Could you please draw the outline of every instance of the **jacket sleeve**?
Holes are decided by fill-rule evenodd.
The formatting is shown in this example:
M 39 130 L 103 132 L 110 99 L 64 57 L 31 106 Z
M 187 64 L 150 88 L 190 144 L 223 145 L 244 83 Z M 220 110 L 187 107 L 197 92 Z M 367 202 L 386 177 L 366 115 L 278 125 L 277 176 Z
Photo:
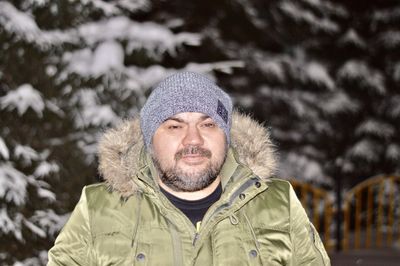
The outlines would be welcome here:
M 84 188 L 80 199 L 66 224 L 56 239 L 54 246 L 48 251 L 48 266 L 73 265 L 89 265 L 91 244 L 91 234 L 87 200 L 86 195 L 85 188 Z
M 322 266 L 330 266 L 330 260 L 327 254 L 317 231 L 309 220 L 305 211 L 297 197 L 292 187 L 290 185 L 290 209 L 291 237 L 293 250 L 292 257 L 292 261 L 290 265 L 295 266 L 299 265 Z

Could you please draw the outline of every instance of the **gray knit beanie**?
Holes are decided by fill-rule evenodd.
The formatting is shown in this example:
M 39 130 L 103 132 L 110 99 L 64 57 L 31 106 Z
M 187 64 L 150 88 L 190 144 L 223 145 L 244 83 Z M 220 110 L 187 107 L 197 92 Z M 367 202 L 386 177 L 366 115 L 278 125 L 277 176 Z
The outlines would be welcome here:
M 186 112 L 196 112 L 203 113 L 211 117 L 225 133 L 228 145 L 230 142 L 231 117 L 232 111 L 232 102 L 230 97 L 212 81 L 206 77 L 200 74 L 192 72 L 182 72 L 169 76 L 158 84 L 152 92 L 142 109 L 140 114 L 140 118 L 142 133 L 147 149 L 151 144 L 153 135 L 160 125 L 167 119 L 179 113 Z

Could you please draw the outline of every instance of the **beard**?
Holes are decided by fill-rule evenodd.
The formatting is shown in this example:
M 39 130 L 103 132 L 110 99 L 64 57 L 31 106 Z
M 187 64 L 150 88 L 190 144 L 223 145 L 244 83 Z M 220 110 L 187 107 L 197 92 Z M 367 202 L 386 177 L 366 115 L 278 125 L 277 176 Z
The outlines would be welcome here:
M 219 158 L 214 159 L 214 161 L 211 160 L 213 154 L 209 150 L 196 146 L 188 146 L 176 153 L 174 157 L 175 164 L 172 166 L 163 165 L 160 159 L 152 152 L 152 158 L 155 166 L 158 171 L 160 180 L 168 187 L 177 192 L 192 192 L 199 191 L 207 187 L 215 181 L 218 176 L 223 164 L 225 161 L 227 153 L 227 148 L 225 147 L 224 155 Z M 184 155 L 199 155 L 210 159 L 208 163 L 201 169 L 196 169 L 194 166 L 193 169 L 185 170 L 178 166 L 178 162 Z

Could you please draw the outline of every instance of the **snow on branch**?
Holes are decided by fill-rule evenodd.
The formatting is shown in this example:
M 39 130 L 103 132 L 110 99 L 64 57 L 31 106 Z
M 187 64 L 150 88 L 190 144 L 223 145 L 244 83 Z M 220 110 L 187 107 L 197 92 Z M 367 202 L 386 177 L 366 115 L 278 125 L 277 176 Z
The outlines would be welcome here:
M 137 49 L 144 49 L 150 52 L 155 56 L 159 56 L 165 52 L 175 55 L 176 48 L 182 45 L 187 45 L 196 46 L 200 45 L 201 39 L 200 34 L 184 32 L 175 34 L 165 26 L 151 22 L 140 23 L 123 16 L 118 16 L 109 18 L 99 21 L 83 24 L 77 28 L 68 29 L 63 31 L 58 30 L 50 31 L 43 31 L 40 29 L 32 16 L 16 9 L 11 3 L 0 1 L 0 24 L 9 32 L 15 33 L 18 37 L 30 42 L 36 43 L 40 47 L 47 47 L 51 45 L 60 45 L 64 43 L 68 43 L 78 45 L 82 45 L 82 39 L 88 46 L 96 46 L 100 43 L 111 40 L 120 41 L 127 41 L 126 51 L 129 53 Z M 110 13 L 113 5 L 99 1 L 92 1 L 97 7 L 102 6 L 103 10 L 107 9 Z
M 346 153 L 349 156 L 353 158 L 359 158 L 364 160 L 368 162 L 375 162 L 379 159 L 380 155 L 379 154 L 379 150 L 376 144 L 370 140 L 366 139 L 362 139 L 354 144 Z
M 88 45 L 92 45 L 106 41 L 112 40 L 127 41 L 127 51 L 128 53 L 136 49 L 144 49 L 157 52 L 155 54 L 161 54 L 167 51 L 174 55 L 176 47 L 183 44 L 195 46 L 200 45 L 201 38 L 199 34 L 189 33 L 179 33 L 175 34 L 166 27 L 152 22 L 147 22 L 141 23 L 133 21 L 126 17 L 119 16 L 96 22 L 87 23 L 82 25 L 78 28 L 79 35 Z
M 397 62 L 394 66 L 393 75 L 393 79 L 398 82 L 400 82 L 400 62 Z
M 388 49 L 395 49 L 395 48 L 399 49 L 400 47 L 400 31 L 398 30 L 391 30 L 383 33 L 378 37 L 378 39 L 383 46 Z
M 204 73 L 211 72 L 215 70 L 218 71 L 228 74 L 232 73 L 234 68 L 243 68 L 245 65 L 243 61 L 220 61 L 222 62 L 205 63 L 201 64 L 197 63 L 190 63 L 185 66 L 184 70 L 199 72 Z
M 121 13 L 121 11 L 114 3 L 110 3 L 100 0 L 88 0 L 86 1 L 90 3 L 96 8 L 102 10 L 105 15 L 116 15 Z
M 260 70 L 268 77 L 276 80 L 280 82 L 284 82 L 286 78 L 286 76 L 285 71 L 283 67 L 282 60 L 273 58 L 265 58 L 257 59 L 256 57 L 256 63 L 257 63 Z
M 398 144 L 392 143 L 391 144 L 390 143 L 386 149 L 386 157 L 394 162 L 399 162 L 400 160 L 400 146 Z
M 346 44 L 348 43 L 360 48 L 365 48 L 367 47 L 367 43 L 362 38 L 356 31 L 355 29 L 351 28 L 339 39 L 339 43 Z
M 289 152 L 282 156 L 283 159 L 279 166 L 279 175 L 288 178 L 294 178 L 310 182 L 316 182 L 322 184 L 327 184 L 331 185 L 331 179 L 327 178 L 320 164 L 315 160 L 305 155 L 292 152 Z
M 28 220 L 26 219 L 24 219 L 23 222 L 26 227 L 33 233 L 38 236 L 42 238 L 45 238 L 46 236 L 46 232 L 39 227 L 34 224 Z
M 87 43 L 88 47 L 82 49 L 64 53 L 62 60 L 67 66 L 67 73 L 76 73 L 84 77 L 97 77 L 113 70 L 121 73 L 127 70 L 124 64 L 124 58 L 126 53 L 130 53 L 135 50 L 139 50 L 144 49 L 148 56 L 157 58 L 167 52 L 175 56 L 176 48 L 184 44 L 196 46 L 200 44 L 201 35 L 186 32 L 175 34 L 165 27 L 154 23 L 139 23 L 132 21 L 125 17 L 115 17 L 103 21 L 84 24 L 78 28 L 79 36 Z M 125 48 L 121 45 L 120 41 L 126 41 L 127 43 Z M 221 64 L 220 69 L 229 69 Z
M 152 6 L 150 1 L 148 0 L 115 0 L 117 1 L 113 1 L 121 8 L 127 10 L 131 12 L 140 11 L 146 11 L 150 10 L 151 6 Z
M 97 0 L 87 0 L 87 2 L 92 4 L 96 9 L 102 10 L 105 15 L 117 15 L 122 13 L 122 10 L 127 10 L 131 12 L 139 11 L 141 10 L 145 11 L 149 9 L 151 7 L 151 3 L 147 0 L 116 0 L 111 3 L 105 2 L 107 1 Z
M 3 234 L 8 234 L 12 233 L 17 240 L 22 241 L 23 241 L 23 239 L 21 231 L 21 223 L 23 219 L 22 215 L 18 213 L 16 215 L 13 220 L 10 216 L 9 218 L 8 212 L 6 208 L 2 208 L 1 210 L 0 208 L 0 232 Z
M 319 105 L 323 112 L 327 114 L 333 115 L 341 113 L 348 112 L 354 113 L 360 109 L 360 104 L 352 99 L 347 94 L 342 91 L 334 91 L 336 92 L 329 93 L 325 99 L 324 101 L 320 101 Z
M 39 117 L 42 117 L 42 113 L 45 107 L 45 104 L 43 100 L 40 92 L 35 89 L 29 84 L 23 84 L 16 89 L 10 91 L 4 96 L 0 98 L 0 109 L 6 109 L 10 110 L 17 109 L 19 115 L 22 116 L 27 110 L 29 108 L 33 109 Z
M 396 7 L 398 8 L 394 8 L 379 10 L 373 12 L 373 19 L 378 22 L 382 22 L 387 23 L 393 21 L 400 21 L 400 7 Z
M 3 198 L 6 202 L 11 202 L 18 206 L 22 205 L 25 203 L 27 191 L 27 179 L 25 174 L 16 169 L 9 163 L 0 163 L 0 198 Z
M 390 117 L 397 119 L 400 118 L 400 95 L 395 95 L 388 99 L 387 106 L 387 111 Z
M 337 75 L 339 80 L 344 81 L 353 81 L 361 85 L 362 88 L 367 89 L 372 89 L 377 93 L 383 95 L 386 93 L 385 82 L 384 76 L 380 71 L 372 69 L 364 62 L 355 60 L 350 60 L 343 65 L 338 71 Z
M 111 40 L 100 44 L 93 52 L 90 48 L 86 48 L 79 50 L 64 53 L 62 60 L 67 64 L 67 71 L 70 73 L 76 73 L 82 76 L 87 77 L 97 77 L 110 71 L 114 70 L 118 70 L 122 71 L 124 67 L 123 65 L 124 59 L 124 51 L 121 44 Z
M 302 2 L 306 3 L 313 7 L 318 9 L 325 13 L 334 14 L 344 17 L 346 17 L 350 14 L 348 12 L 343 6 L 332 1 L 318 0 L 302 0 Z
M 36 168 L 33 175 L 36 177 L 43 177 L 48 175 L 52 173 L 56 173 L 59 172 L 60 168 L 55 162 L 52 162 L 42 161 Z
M 60 44 L 65 42 L 76 43 L 80 41 L 74 33 L 68 31 L 64 32 L 60 31 L 43 31 L 40 29 L 32 16 L 15 8 L 12 4 L 4 1 L 0 1 L 0 25 L 3 26 L 6 31 L 13 33 L 17 36 L 17 38 L 25 40 L 30 43 L 34 43 L 42 48 L 46 48 L 51 45 Z
M 14 32 L 18 34 L 23 36 L 29 40 L 33 40 L 40 34 L 40 30 L 33 18 L 29 14 L 22 12 L 17 9 L 9 2 L 1 1 L 0 4 L 0 23 L 7 31 Z
M 326 88 L 332 91 L 335 87 L 335 83 L 333 79 L 332 79 L 325 66 L 319 63 L 315 62 L 311 62 L 305 66 L 305 71 L 306 77 L 309 81 L 321 86 L 321 85 Z
M 7 146 L 2 137 L 0 137 L 0 154 L 4 159 L 8 160 L 9 158 L 9 150 Z
M 78 103 L 80 108 L 76 111 L 75 116 L 75 123 L 78 128 L 82 128 L 90 126 L 105 126 L 119 122 L 119 117 L 112 109 L 110 105 L 102 105 L 98 103 L 99 101 L 96 92 L 90 89 L 83 89 L 76 92 L 70 101 Z
M 392 124 L 391 124 L 371 118 L 372 119 L 368 119 L 360 124 L 356 129 L 355 133 L 360 136 L 361 135 L 373 135 L 378 137 L 385 138 L 385 139 L 393 137 L 396 132 L 396 131 Z
M 52 209 L 48 209 L 44 210 L 39 210 L 35 211 L 34 215 L 30 218 L 30 221 L 36 224 L 41 228 L 46 231 L 51 235 L 55 235 L 58 231 L 59 232 L 69 218 L 70 214 L 59 215 L 55 213 Z
M 225 73 L 232 73 L 234 68 L 240 68 L 244 67 L 244 61 L 219 61 L 221 62 L 205 63 L 191 63 L 187 64 L 184 68 L 180 69 L 168 69 L 160 65 L 155 65 L 145 68 L 141 68 L 133 66 L 126 68 L 125 74 L 129 77 L 130 81 L 134 88 L 142 90 L 147 90 L 168 76 L 176 72 L 183 71 L 192 71 L 201 73 L 206 74 L 210 73 L 214 71 L 219 71 Z M 208 76 L 212 79 L 214 79 L 213 76 Z
M 324 31 L 328 33 L 334 33 L 339 32 L 340 28 L 338 24 L 326 17 L 319 18 L 310 11 L 302 8 L 297 4 L 291 1 L 282 1 L 280 4 L 280 9 L 287 15 L 291 17 L 295 21 L 299 23 L 307 23 L 315 29 Z
M 17 159 L 21 159 L 24 165 L 31 165 L 33 160 L 34 162 L 40 158 L 40 154 L 32 148 L 28 146 L 21 145 L 17 144 L 14 150 L 14 154 Z

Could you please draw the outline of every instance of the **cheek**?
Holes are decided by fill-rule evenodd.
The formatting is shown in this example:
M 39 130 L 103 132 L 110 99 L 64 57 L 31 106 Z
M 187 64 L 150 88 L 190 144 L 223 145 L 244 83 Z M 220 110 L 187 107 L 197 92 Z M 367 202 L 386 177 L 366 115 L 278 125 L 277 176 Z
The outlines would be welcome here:
M 213 157 L 219 159 L 225 155 L 226 149 L 226 144 L 225 135 L 223 132 L 221 136 L 221 134 L 211 136 L 209 139 L 209 148 L 213 153 Z
M 154 154 L 159 160 L 164 162 L 167 161 L 173 161 L 174 159 L 175 154 L 177 150 L 177 146 L 175 142 L 171 139 L 167 137 L 162 137 L 164 138 L 157 138 L 153 139 L 153 150 Z

